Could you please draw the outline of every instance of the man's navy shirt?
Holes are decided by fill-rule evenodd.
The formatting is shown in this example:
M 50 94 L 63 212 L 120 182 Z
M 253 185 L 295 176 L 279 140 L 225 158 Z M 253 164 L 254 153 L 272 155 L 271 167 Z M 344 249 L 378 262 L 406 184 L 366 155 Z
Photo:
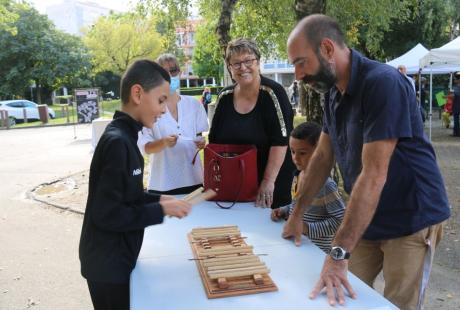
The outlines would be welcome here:
M 351 75 L 346 91 L 342 95 L 335 86 L 326 96 L 323 131 L 330 136 L 333 149 L 343 177 L 346 192 L 350 193 L 356 180 L 362 170 L 362 152 L 363 144 L 386 139 L 399 139 L 389 164 L 387 178 L 375 214 L 363 237 L 369 240 L 382 240 L 409 235 L 431 225 L 442 222 L 450 216 L 450 211 L 443 181 L 436 160 L 434 151 L 423 130 L 423 125 L 413 89 L 407 79 L 395 69 L 387 65 L 368 59 L 351 49 Z

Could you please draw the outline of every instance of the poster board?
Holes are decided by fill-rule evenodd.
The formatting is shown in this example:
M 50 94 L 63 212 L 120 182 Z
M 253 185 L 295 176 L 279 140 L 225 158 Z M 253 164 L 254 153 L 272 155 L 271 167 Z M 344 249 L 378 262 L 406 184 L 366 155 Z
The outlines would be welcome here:
M 75 89 L 74 93 L 75 93 L 76 110 L 77 110 L 78 123 L 91 123 L 95 119 L 99 117 L 99 88 L 89 88 L 87 89 Z

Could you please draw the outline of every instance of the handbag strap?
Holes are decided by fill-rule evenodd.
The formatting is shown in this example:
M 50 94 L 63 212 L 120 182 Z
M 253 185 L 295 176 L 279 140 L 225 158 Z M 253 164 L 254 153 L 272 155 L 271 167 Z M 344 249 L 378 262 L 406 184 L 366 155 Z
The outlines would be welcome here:
M 245 164 L 243 160 L 241 159 L 239 160 L 241 171 L 241 180 L 240 185 L 238 190 L 237 195 L 235 199 L 231 204 L 230 206 L 225 206 L 221 204 L 217 201 L 215 202 L 220 208 L 225 209 L 229 209 L 233 207 L 239 199 L 239 197 L 241 193 L 245 177 Z

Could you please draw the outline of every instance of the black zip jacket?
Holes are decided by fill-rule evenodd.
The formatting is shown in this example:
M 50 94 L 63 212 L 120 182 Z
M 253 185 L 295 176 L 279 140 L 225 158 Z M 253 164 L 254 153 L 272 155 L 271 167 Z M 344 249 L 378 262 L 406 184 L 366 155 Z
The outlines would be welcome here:
M 122 112 L 116 111 L 113 121 L 109 124 L 100 139 L 94 153 L 90 169 L 88 198 L 84 217 L 79 249 L 82 276 L 91 281 L 111 283 L 129 283 L 130 272 L 134 269 L 143 240 L 144 228 L 151 225 L 162 223 L 164 214 L 161 206 L 158 202 L 160 196 L 144 192 L 143 182 L 144 160 L 137 146 L 138 133 L 143 125 Z

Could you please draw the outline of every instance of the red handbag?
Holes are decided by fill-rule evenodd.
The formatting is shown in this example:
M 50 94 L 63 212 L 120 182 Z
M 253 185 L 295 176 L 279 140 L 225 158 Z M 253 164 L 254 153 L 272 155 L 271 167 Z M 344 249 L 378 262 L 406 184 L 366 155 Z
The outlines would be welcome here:
M 255 201 L 257 196 L 258 188 L 257 153 L 256 147 L 252 145 L 212 144 L 207 144 L 204 150 L 204 188 L 213 190 L 218 194 L 211 200 L 216 201 L 220 201 L 233 202 L 230 206 L 225 207 L 217 202 L 218 205 L 223 208 L 231 208 L 237 202 L 244 202 Z

